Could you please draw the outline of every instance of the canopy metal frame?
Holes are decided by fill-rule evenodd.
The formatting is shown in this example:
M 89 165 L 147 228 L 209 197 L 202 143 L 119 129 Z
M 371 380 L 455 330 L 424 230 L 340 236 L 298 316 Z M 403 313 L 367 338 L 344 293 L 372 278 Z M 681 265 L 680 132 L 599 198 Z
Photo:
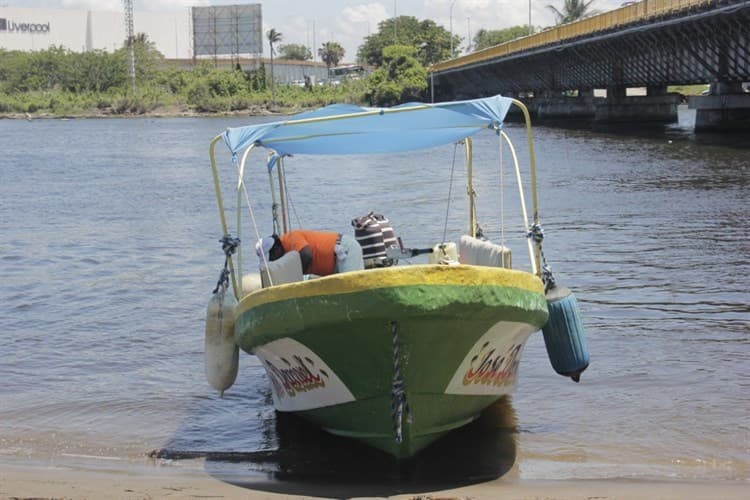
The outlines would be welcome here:
M 274 184 L 273 168 L 268 169 L 270 187 L 274 212 L 274 229 L 283 228 L 284 233 L 289 230 L 287 211 L 287 194 L 285 188 L 283 154 L 276 159 L 276 168 L 278 180 L 278 201 Z M 518 99 L 510 99 L 511 103 L 520 108 L 524 118 L 528 147 L 533 224 L 539 224 L 536 164 L 530 117 L 527 107 Z M 295 119 L 280 123 L 281 126 L 295 124 L 337 120 L 361 116 L 391 113 L 404 113 L 432 107 L 428 104 L 415 106 L 389 109 L 382 109 L 320 117 Z M 216 158 L 216 144 L 224 138 L 223 134 L 219 134 L 210 142 L 209 153 L 222 232 L 225 237 L 230 236 Z M 467 136 L 464 140 L 465 145 L 469 202 L 469 234 L 475 237 L 477 224 L 475 205 L 475 192 L 473 186 L 473 150 L 471 138 Z M 246 162 L 251 152 L 257 147 L 255 143 L 245 148 L 237 165 L 238 179 L 236 188 L 237 192 L 237 238 L 241 236 L 241 208 L 243 197 L 247 198 L 244 179 Z M 498 126 L 496 130 L 500 141 L 504 141 L 509 145 L 513 159 L 523 216 L 525 224 L 528 228 L 528 218 L 520 169 L 515 151 L 507 135 Z M 227 256 L 233 290 L 236 297 L 241 297 L 241 251 L 237 256 L 237 264 L 232 256 Z M 541 244 L 527 237 L 532 273 L 541 278 Z M 263 145 L 274 153 L 272 140 Z M 282 209 L 279 217 L 278 206 Z

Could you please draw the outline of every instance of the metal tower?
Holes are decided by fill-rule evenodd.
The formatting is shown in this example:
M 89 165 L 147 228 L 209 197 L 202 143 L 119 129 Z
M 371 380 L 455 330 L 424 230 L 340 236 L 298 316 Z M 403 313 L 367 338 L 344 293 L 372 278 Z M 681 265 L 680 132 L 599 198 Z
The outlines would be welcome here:
M 136 89 L 135 58 L 135 40 L 133 18 L 133 0 L 123 0 L 125 13 L 125 21 L 127 38 L 127 42 L 129 61 L 129 74 L 131 79 L 133 90 L 134 92 Z

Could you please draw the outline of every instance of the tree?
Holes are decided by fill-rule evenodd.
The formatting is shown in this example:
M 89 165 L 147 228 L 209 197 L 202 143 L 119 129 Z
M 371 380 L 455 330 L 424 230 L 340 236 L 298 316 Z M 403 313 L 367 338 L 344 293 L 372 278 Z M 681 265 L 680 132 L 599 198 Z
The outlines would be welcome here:
M 66 89 L 73 92 L 90 91 L 101 92 L 114 88 L 126 86 L 128 81 L 127 77 L 126 62 L 123 53 L 109 54 L 101 50 L 94 50 L 80 53 L 71 53 L 69 67 L 66 73 L 69 77 Z M 157 74 L 157 68 L 153 68 L 152 78 Z
M 390 18 L 380 22 L 378 26 L 378 32 L 367 36 L 364 43 L 358 48 L 357 60 L 375 66 L 383 65 L 383 51 L 385 47 L 396 44 L 415 48 L 415 56 L 423 66 L 428 66 L 434 63 L 451 58 L 457 54 L 462 39 L 457 35 L 453 35 L 454 54 L 451 54 L 451 33 L 441 26 L 436 25 L 434 21 L 430 20 L 420 21 L 416 18 L 411 16 L 401 16 L 395 19 Z
M 346 50 L 337 42 L 333 42 L 329 41 L 324 43 L 318 51 L 319 56 L 329 69 L 333 66 L 337 66 L 344 56 Z
M 526 24 L 522 26 L 514 26 L 509 28 L 498 30 L 492 30 L 480 29 L 473 38 L 474 50 L 476 51 L 480 50 L 516 39 L 525 36 L 529 35 L 529 28 Z
M 138 82 L 147 82 L 154 79 L 159 69 L 163 64 L 164 56 L 158 50 L 155 43 L 149 39 L 146 33 L 141 32 L 136 34 L 134 38 L 134 49 L 136 64 L 136 77 Z M 123 53 L 125 56 L 127 49 L 127 39 L 123 48 Z
M 54 46 L 35 52 L 19 54 L 16 67 L 7 83 L 9 90 L 25 92 L 37 90 L 51 90 L 64 88 L 68 78 L 70 63 L 70 51 L 61 46 Z
M 299 60 L 304 61 L 312 59 L 312 53 L 309 48 L 304 45 L 300 44 L 287 44 L 283 45 L 280 45 L 279 49 L 280 53 L 279 59 Z
M 556 17 L 556 24 L 565 24 L 598 14 L 598 12 L 590 9 L 595 0 L 564 0 L 563 9 L 559 11 L 554 5 L 547 5 L 547 8 L 553 11 Z
M 274 43 L 280 42 L 282 39 L 282 34 L 278 32 L 272 27 L 266 34 L 267 38 L 269 42 L 270 52 L 271 79 L 272 103 L 275 104 L 275 92 L 274 69 L 273 57 L 274 55 Z
M 384 48 L 382 52 L 383 64 L 368 77 L 368 88 L 367 97 L 372 105 L 383 106 L 390 106 L 409 101 L 419 100 L 428 86 L 427 81 L 427 71 L 420 63 L 417 58 L 417 51 L 413 46 L 393 45 Z
M 18 51 L 0 51 L 0 92 L 56 91 L 77 93 L 86 92 L 104 92 L 127 85 L 127 65 L 121 51 L 111 54 L 101 50 L 81 52 L 72 52 L 61 46 L 53 46 L 47 49 L 27 53 Z

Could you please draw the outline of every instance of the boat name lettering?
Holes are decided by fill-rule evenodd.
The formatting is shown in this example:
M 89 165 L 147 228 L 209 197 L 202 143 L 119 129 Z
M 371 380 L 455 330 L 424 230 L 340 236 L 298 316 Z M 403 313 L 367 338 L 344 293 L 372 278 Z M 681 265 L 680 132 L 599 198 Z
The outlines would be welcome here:
M 473 357 L 469 368 L 463 378 L 463 385 L 478 384 L 485 385 L 502 386 L 510 383 L 515 379 L 520 361 L 520 353 L 522 348 L 522 344 L 514 344 L 505 353 L 496 353 L 495 348 L 488 348 L 489 343 L 485 343 L 479 351 L 477 355 Z
M 325 380 L 321 376 L 322 370 L 318 375 L 314 374 L 310 367 L 314 368 L 314 362 L 308 358 L 304 359 L 297 355 L 292 356 L 293 364 L 284 358 L 279 358 L 288 366 L 284 367 L 277 366 L 269 360 L 265 360 L 267 370 L 276 391 L 277 395 L 281 396 L 285 394 L 293 398 L 297 393 L 311 390 L 326 386 Z

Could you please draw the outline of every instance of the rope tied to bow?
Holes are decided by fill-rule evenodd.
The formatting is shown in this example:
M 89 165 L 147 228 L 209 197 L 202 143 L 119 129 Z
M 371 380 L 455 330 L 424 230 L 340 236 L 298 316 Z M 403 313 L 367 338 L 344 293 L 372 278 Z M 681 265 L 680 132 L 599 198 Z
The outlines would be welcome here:
M 221 272 L 215 288 L 212 293 L 214 294 L 219 293 L 223 293 L 229 288 L 229 278 L 230 274 L 229 269 L 229 259 L 236 251 L 240 244 L 240 238 L 233 238 L 228 234 L 218 241 L 222 244 L 222 250 L 225 255 L 225 259 L 223 268 Z
M 539 223 L 533 223 L 527 233 L 527 238 L 532 238 L 539 248 L 540 256 L 542 260 L 541 279 L 545 287 L 545 293 L 547 292 L 556 286 L 555 279 L 552 272 L 551 266 L 548 265 L 542 249 L 542 242 L 544 238 L 544 231 Z
M 393 359 L 393 377 L 391 391 L 391 414 L 393 421 L 393 427 L 394 437 L 397 443 L 403 442 L 403 422 L 405 414 L 408 423 L 412 422 L 412 414 L 407 400 L 404 382 L 401 375 L 399 356 L 397 323 L 393 320 L 390 324 L 392 337 Z

